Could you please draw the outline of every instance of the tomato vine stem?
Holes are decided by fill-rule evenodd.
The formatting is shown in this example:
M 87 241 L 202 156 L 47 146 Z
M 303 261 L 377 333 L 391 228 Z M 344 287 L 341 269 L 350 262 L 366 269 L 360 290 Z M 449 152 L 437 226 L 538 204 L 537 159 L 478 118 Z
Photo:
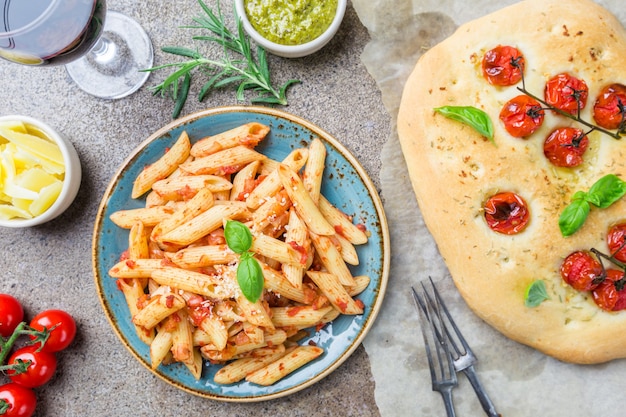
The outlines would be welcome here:
M 523 93 L 536 100 L 542 104 L 548 109 L 556 112 L 563 116 L 564 116 L 580 123 L 590 128 L 591 129 L 588 133 L 595 130 L 605 134 L 615 139 L 621 139 L 621 135 L 617 132 L 612 132 L 591 123 L 590 123 L 583 119 L 578 115 L 573 115 L 569 113 L 555 107 L 546 102 L 546 101 L 531 93 L 524 86 L 516 88 Z
M 39 349 L 41 349 L 49 337 L 51 329 L 45 328 L 40 331 L 29 326 L 24 322 L 20 322 L 11 335 L 7 338 L 0 337 L 0 372 L 5 373 L 9 370 L 13 370 L 17 374 L 25 372 L 30 364 L 30 361 L 19 361 L 18 363 L 10 365 L 3 365 L 13 346 L 20 336 L 24 335 L 33 337 L 28 344 L 32 345 L 40 343 Z

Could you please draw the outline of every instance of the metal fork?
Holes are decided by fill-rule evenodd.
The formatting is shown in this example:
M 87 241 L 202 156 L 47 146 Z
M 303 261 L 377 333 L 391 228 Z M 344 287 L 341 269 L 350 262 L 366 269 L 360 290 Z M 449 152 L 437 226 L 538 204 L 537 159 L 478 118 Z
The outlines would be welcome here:
M 498 417 L 501 415 L 495 411 L 495 407 L 481 383 L 478 377 L 474 366 L 477 362 L 477 357 L 471 349 L 453 319 L 430 276 L 429 278 L 430 286 L 432 289 L 432 297 L 423 281 L 421 284 L 424 292 L 427 307 L 436 312 L 437 319 L 440 323 L 438 330 L 437 337 L 446 341 L 448 346 L 452 348 L 453 362 L 456 372 L 463 372 L 469 380 L 476 394 L 483 409 L 489 417 Z M 431 313 L 428 317 L 432 317 Z
M 416 292 L 414 288 L 411 288 L 418 313 L 421 329 L 424 340 L 430 371 L 433 391 L 438 391 L 442 396 L 446 411 L 448 417 L 455 417 L 455 412 L 452 397 L 452 389 L 457 386 L 458 382 L 450 350 L 447 345 L 446 339 L 438 336 L 442 334 L 441 323 L 442 323 L 439 309 L 436 309 Z

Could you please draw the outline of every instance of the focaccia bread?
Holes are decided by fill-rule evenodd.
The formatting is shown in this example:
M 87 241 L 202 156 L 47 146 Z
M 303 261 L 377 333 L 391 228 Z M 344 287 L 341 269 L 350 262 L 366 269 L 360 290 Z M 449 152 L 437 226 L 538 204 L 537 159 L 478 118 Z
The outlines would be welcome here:
M 605 254 L 611 253 L 605 240 L 610 226 L 626 221 L 626 196 L 603 210 L 593 206 L 583 226 L 570 236 L 564 237 L 559 227 L 559 217 L 576 191 L 588 191 L 597 180 L 611 173 L 626 180 L 626 138 L 620 140 L 596 130 L 588 134 L 588 146 L 581 164 L 574 167 L 556 167 L 544 154 L 544 140 L 558 127 L 578 127 L 587 132 L 589 128 L 551 110 L 545 110 L 543 123 L 535 132 L 524 137 L 513 137 L 498 116 L 506 102 L 520 94 L 521 81 L 509 86 L 492 85 L 483 74 L 482 61 L 485 53 L 502 44 L 516 47 L 524 56 L 524 85 L 526 90 L 543 100 L 546 82 L 558 74 L 570 74 L 584 81 L 588 88 L 587 103 L 580 113 L 580 119 L 594 123 L 593 106 L 602 88 L 614 83 L 626 85 L 626 32 L 620 22 L 606 10 L 589 0 L 525 0 L 462 26 L 450 37 L 428 51 L 420 58 L 405 87 L 398 116 L 398 133 L 414 190 L 427 227 L 432 234 L 460 293 L 475 313 L 506 336 L 564 361 L 578 363 L 598 363 L 626 356 L 626 310 L 607 311 L 597 305 L 590 291 L 575 289 L 561 278 L 563 260 L 574 252 L 595 248 Z M 506 234 L 495 231 L 487 223 L 485 209 L 488 199 L 500 192 L 513 192 L 526 202 L 530 220 L 518 233 Z M 443 106 L 471 106 L 487 112 L 493 122 L 494 134 L 492 142 L 466 124 L 449 118 L 433 110 Z M 530 284 L 539 280 L 544 282 L 549 298 L 535 307 L 525 306 L 525 293 Z M 608 261 L 605 268 L 615 268 Z

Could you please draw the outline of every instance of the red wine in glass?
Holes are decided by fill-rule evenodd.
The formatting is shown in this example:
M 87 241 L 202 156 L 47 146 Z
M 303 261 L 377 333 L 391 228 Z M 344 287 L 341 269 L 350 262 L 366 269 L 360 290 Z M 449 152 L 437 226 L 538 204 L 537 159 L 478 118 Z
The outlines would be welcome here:
M 104 98 L 121 98 L 137 90 L 147 79 L 149 73 L 140 71 L 152 66 L 153 54 L 151 42 L 144 30 L 133 20 L 119 13 L 106 10 L 105 0 L 0 0 L 2 19 L 0 23 L 0 57 L 19 64 L 35 66 L 48 65 L 65 65 L 68 72 L 77 85 L 90 94 Z

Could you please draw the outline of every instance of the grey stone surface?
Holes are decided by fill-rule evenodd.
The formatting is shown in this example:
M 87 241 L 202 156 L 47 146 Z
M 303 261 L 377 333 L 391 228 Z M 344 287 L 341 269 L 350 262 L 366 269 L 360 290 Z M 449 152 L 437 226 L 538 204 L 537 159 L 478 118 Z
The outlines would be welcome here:
M 153 96 L 147 87 L 161 81 L 166 73 L 154 73 L 142 89 L 127 98 L 111 101 L 94 98 L 84 93 L 73 84 L 63 67 L 26 67 L 2 61 L 0 65 L 0 115 L 21 114 L 39 118 L 56 128 L 73 142 L 82 161 L 83 181 L 75 202 L 61 217 L 43 226 L 22 230 L 0 229 L 0 292 L 11 293 L 22 301 L 29 317 L 44 309 L 61 308 L 73 314 L 78 323 L 78 335 L 71 348 L 59 354 L 59 368 L 52 382 L 37 390 L 37 416 L 240 416 L 379 416 L 374 397 L 374 385 L 367 355 L 362 346 L 331 375 L 309 388 L 287 397 L 271 401 L 251 404 L 224 403 L 205 399 L 183 392 L 157 378 L 132 357 L 114 333 L 101 308 L 92 273 L 91 246 L 94 221 L 100 200 L 110 179 L 129 153 L 150 134 L 171 121 L 172 102 Z M 284 110 L 311 121 L 336 137 L 359 159 L 375 183 L 379 186 L 380 152 L 389 132 L 391 123 L 375 83 L 360 60 L 360 55 L 369 38 L 350 3 L 338 35 L 323 50 L 309 57 L 293 60 L 270 57 L 271 72 L 278 85 L 293 77 L 302 80 L 289 91 L 290 104 Z M 127 14 L 140 22 L 152 39 L 157 66 L 172 59 L 159 49 L 167 45 L 191 46 L 191 30 L 179 28 L 201 12 L 196 1 L 158 2 L 143 0 L 111 0 L 108 8 Z M 232 89 L 212 94 L 202 103 L 191 97 L 181 115 L 211 107 L 238 104 Z M 232 20 L 230 2 L 222 1 L 223 13 Z M 199 85 L 194 83 L 191 94 L 197 93 Z M 7 381 L 0 374 L 0 383 Z

